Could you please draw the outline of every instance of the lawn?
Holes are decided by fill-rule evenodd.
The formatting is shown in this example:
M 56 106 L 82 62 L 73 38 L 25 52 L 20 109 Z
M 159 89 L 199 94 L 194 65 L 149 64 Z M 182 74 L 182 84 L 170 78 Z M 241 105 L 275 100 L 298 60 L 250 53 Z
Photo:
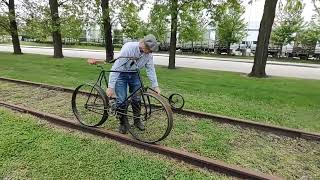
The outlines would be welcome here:
M 162 156 L 140 150 L 108 140 L 77 132 L 66 130 L 62 130 L 51 127 L 33 117 L 26 115 L 22 115 L 0 108 L 0 118 L 1 122 L 0 133 L 0 179 L 140 179 L 226 179 L 227 177 L 189 166 L 176 161 L 171 160 Z
M 164 94 L 168 95 L 174 92 L 182 94 L 186 101 L 186 108 L 207 112 L 251 120 L 288 127 L 320 132 L 320 81 L 289 78 L 272 77 L 264 79 L 250 78 L 244 74 L 227 72 L 205 70 L 182 68 L 170 70 L 165 67 L 160 66 L 156 69 L 161 88 Z M 99 70 L 95 67 L 87 64 L 85 59 L 77 58 L 54 59 L 48 56 L 27 54 L 18 56 L 7 53 L 0 53 L 0 76 L 40 82 L 71 87 L 75 87 L 81 83 L 94 80 L 97 78 Z M 106 65 L 106 69 L 110 68 L 110 65 Z
M 315 141 L 308 141 L 303 139 L 283 137 L 269 133 L 247 129 L 243 129 L 239 127 L 226 124 L 222 124 L 206 119 L 201 119 L 174 114 L 174 125 L 170 134 L 166 139 L 161 141 L 160 144 L 195 153 L 207 157 L 220 160 L 265 173 L 283 177 L 287 179 L 299 179 L 303 177 L 307 177 L 317 179 L 320 175 L 319 165 L 320 159 L 320 155 L 318 149 L 320 149 L 320 143 Z M 39 111 L 46 112 L 76 121 L 71 109 L 71 105 L 70 101 L 72 94 L 63 92 L 14 83 L 2 82 L 0 85 L 0 101 L 8 102 L 35 109 Z M 114 131 L 118 131 L 119 121 L 113 116 L 109 116 L 107 122 L 103 124 L 101 128 Z M 162 118 L 153 117 L 153 121 L 160 121 Z M 153 131 L 153 135 L 158 135 L 157 131 Z

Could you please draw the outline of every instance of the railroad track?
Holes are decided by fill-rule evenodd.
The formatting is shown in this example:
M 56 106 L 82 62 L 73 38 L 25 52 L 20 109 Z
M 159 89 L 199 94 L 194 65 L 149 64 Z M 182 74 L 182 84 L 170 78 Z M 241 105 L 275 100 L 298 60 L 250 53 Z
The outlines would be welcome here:
M 310 132 L 308 132 L 301 130 L 290 128 L 283 127 L 272 125 L 265 124 L 257 122 L 224 116 L 213 114 L 189 110 L 181 109 L 183 110 L 174 110 L 174 112 L 179 114 L 201 118 L 209 119 L 220 123 L 225 123 L 239 126 L 243 128 L 249 128 L 263 131 L 275 134 L 289 137 L 300 138 L 308 140 L 311 140 L 320 141 L 320 133 Z M 0 80 L 10 82 L 21 84 L 44 88 L 51 90 L 63 91 L 64 92 L 73 93 L 74 89 L 64 87 L 60 86 L 56 86 L 28 81 L 14 79 L 1 77 L 0 76 Z
M 75 129 L 87 133 L 93 134 L 93 135 L 111 139 L 118 141 L 122 143 L 142 149 L 152 152 L 157 153 L 176 159 L 180 160 L 192 165 L 202 168 L 204 168 L 218 172 L 226 175 L 244 179 L 257 179 L 261 180 L 270 179 L 282 179 L 279 177 L 273 176 L 243 168 L 234 165 L 230 165 L 218 160 L 214 160 L 200 156 L 199 155 L 187 152 L 164 146 L 155 144 L 149 144 L 138 141 L 127 136 L 119 133 L 98 128 L 91 128 L 80 124 L 72 120 L 63 118 L 58 116 L 42 112 L 32 109 L 0 101 L 0 106 L 2 106 L 19 112 L 31 114 L 32 115 L 45 120 L 56 125 L 72 129 Z

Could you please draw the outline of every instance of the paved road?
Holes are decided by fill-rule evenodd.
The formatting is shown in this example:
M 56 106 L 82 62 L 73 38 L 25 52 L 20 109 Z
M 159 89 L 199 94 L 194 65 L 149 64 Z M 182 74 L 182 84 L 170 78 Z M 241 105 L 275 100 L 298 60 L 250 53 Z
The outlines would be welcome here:
M 176 67 L 183 67 L 215 70 L 236 72 L 245 73 L 250 73 L 253 63 L 251 61 L 239 59 L 221 58 L 211 58 L 192 56 L 179 56 L 179 54 L 176 58 Z M 320 65 L 309 64 L 289 63 L 275 62 L 271 62 L 267 64 L 266 70 L 267 74 L 272 76 L 293 77 L 297 78 L 314 79 L 320 79 Z M 105 55 L 103 50 L 88 50 L 78 49 L 66 48 L 62 51 L 66 57 L 74 57 L 89 58 L 104 59 Z M 25 53 L 29 53 L 51 55 L 53 54 L 53 49 L 50 47 L 46 47 L 42 48 L 27 46 L 23 46 L 21 50 Z M 154 56 L 155 64 L 168 66 L 168 55 L 164 54 L 155 54 Z M 0 51 L 12 52 L 12 46 L 4 45 L 0 45 Z M 116 51 L 115 56 L 119 55 Z

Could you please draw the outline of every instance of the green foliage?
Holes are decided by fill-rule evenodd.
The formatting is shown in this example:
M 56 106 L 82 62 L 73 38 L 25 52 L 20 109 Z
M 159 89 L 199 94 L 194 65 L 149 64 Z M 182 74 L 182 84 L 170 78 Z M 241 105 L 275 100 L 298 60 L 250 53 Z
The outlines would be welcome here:
M 146 26 L 139 18 L 138 11 L 139 13 L 139 7 L 132 2 L 127 1 L 129 2 L 125 3 L 123 3 L 120 8 L 119 19 L 120 25 L 121 23 L 122 30 L 125 36 L 132 39 L 138 39 L 143 37 L 147 32 Z
M 6 15 L 1 15 L 0 13 L 0 35 L 6 35 L 10 33 L 9 22 L 8 16 Z
M 315 9 L 314 9 L 316 13 L 316 15 L 319 21 L 320 21 L 320 0 L 312 0 L 313 4 Z
M 22 21 L 24 22 L 21 26 L 22 34 L 27 37 L 35 39 L 41 41 L 45 41 L 51 36 L 52 28 L 52 27 L 49 4 L 38 0 L 24 0 L 23 5 L 25 13 L 21 16 Z
M 42 41 L 45 41 L 51 34 L 51 26 L 50 24 L 51 20 L 47 18 L 40 19 L 40 18 L 25 19 L 26 24 L 22 28 L 23 34 L 28 37 Z
M 155 3 L 150 12 L 149 23 L 148 22 L 149 28 L 149 32 L 154 35 L 155 35 L 156 39 L 162 43 L 164 43 L 167 39 L 167 34 L 169 30 L 168 28 L 169 20 L 168 18 L 170 14 L 168 13 L 170 13 L 166 5 Z
M 70 38 L 75 39 L 79 39 L 83 34 L 84 25 L 82 21 L 76 16 L 74 15 L 70 15 L 72 16 L 63 17 L 61 25 L 61 31 L 62 37 Z
M 113 32 L 113 44 L 119 46 L 123 44 L 123 34 L 122 30 L 116 29 L 114 29 Z
M 303 4 L 301 0 L 288 0 L 286 4 L 284 6 L 280 2 L 279 8 L 274 25 L 271 36 L 271 39 L 274 44 L 278 44 L 282 46 L 295 40 L 295 33 L 297 33 L 302 29 L 303 21 L 302 13 L 304 8 Z
M 91 11 L 92 3 L 82 0 L 72 0 L 70 1 L 58 1 L 59 5 L 60 26 L 60 30 L 63 37 L 75 39 L 79 39 L 81 36 L 85 27 L 89 24 L 89 18 Z M 49 3 L 38 0 L 24 0 L 23 3 L 26 13 L 22 16 L 25 25 L 21 28 L 23 29 L 23 34 L 29 37 L 40 40 L 44 40 L 48 38 L 55 27 L 53 27 L 52 22 L 49 5 Z
M 212 22 L 211 22 L 213 26 L 217 25 L 218 22 L 222 21 L 222 17 L 227 13 L 231 6 L 231 8 L 235 11 L 240 12 L 243 8 L 238 0 L 223 0 L 216 4 L 211 4 L 210 7 L 212 8 L 208 9 L 210 13 Z M 211 3 L 213 3 L 209 0 L 207 0 Z
M 61 22 L 61 29 L 62 37 L 70 38 L 74 39 L 78 39 L 83 36 L 83 32 L 85 28 L 85 27 L 90 24 L 88 23 L 91 9 L 88 7 L 92 7 L 92 3 L 91 1 L 79 0 L 72 0 L 64 3 L 60 5 L 63 10 L 60 12 Z
M 247 25 L 242 17 L 245 11 L 244 7 L 242 6 L 240 1 L 236 0 L 229 0 L 229 1 L 219 4 L 216 8 L 215 15 L 213 16 L 214 24 L 216 24 L 217 39 L 219 43 L 219 44 L 228 46 L 233 43 L 236 43 L 240 41 L 244 38 L 246 34 L 245 30 Z
M 195 42 L 203 40 L 203 35 L 205 31 L 205 26 L 202 20 L 201 14 L 198 12 L 187 10 L 180 13 L 180 25 L 178 29 L 179 31 L 179 40 L 182 42 Z
M 307 27 L 302 30 L 298 35 L 297 38 L 298 44 L 302 45 L 303 46 L 311 47 L 315 47 L 316 43 L 319 42 L 320 42 L 320 25 L 315 23 L 316 22 L 310 22 Z

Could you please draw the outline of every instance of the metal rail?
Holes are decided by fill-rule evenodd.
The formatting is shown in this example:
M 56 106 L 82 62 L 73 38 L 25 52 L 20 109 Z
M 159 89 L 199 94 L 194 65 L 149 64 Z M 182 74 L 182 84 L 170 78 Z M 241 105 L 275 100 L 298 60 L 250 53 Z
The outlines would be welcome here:
M 281 179 L 278 177 L 272 176 L 264 174 L 260 172 L 254 171 L 236 166 L 227 164 L 221 161 L 214 160 L 191 153 L 160 145 L 153 144 L 149 144 L 141 142 L 124 135 L 114 132 L 97 128 L 92 128 L 81 125 L 71 120 L 67 119 L 54 115 L 38 111 L 28 108 L 7 103 L 0 101 L 0 105 L 13 110 L 21 112 L 30 114 L 39 118 L 44 119 L 51 123 L 64 127 L 75 129 L 83 132 L 92 134 L 97 136 L 109 138 L 131 146 L 157 153 L 177 159 L 196 166 L 198 167 L 205 168 L 219 172 L 227 175 L 245 179 Z

